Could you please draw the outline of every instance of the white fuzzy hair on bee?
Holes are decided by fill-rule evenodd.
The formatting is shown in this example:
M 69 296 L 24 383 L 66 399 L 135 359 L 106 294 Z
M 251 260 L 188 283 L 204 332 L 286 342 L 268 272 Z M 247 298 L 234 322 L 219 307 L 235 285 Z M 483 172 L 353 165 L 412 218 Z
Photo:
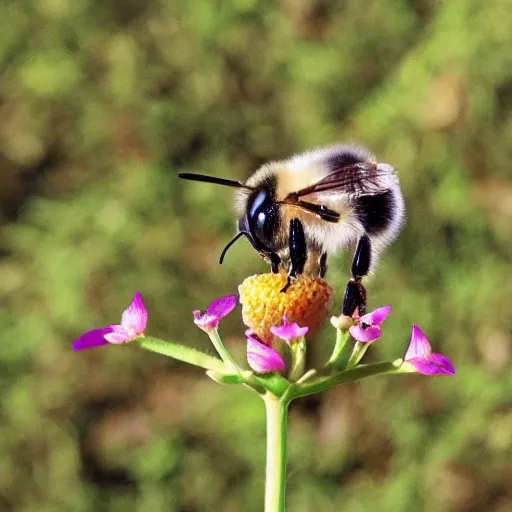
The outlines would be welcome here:
M 240 236 L 246 236 L 250 243 L 270 265 L 272 272 L 285 271 L 289 277 L 284 292 L 300 274 L 324 277 L 326 270 L 327 257 L 351 245 L 357 245 L 352 265 L 352 282 L 348 306 L 343 310 L 353 314 L 353 308 L 364 310 L 365 292 L 360 280 L 374 268 L 382 250 L 395 239 L 404 224 L 405 216 L 404 202 L 395 170 L 391 165 L 377 162 L 376 157 L 364 148 L 353 145 L 335 145 L 312 150 L 293 156 L 286 160 L 266 163 L 250 176 L 245 183 L 202 175 L 185 173 L 179 175 L 183 178 L 235 187 L 235 205 L 239 215 L 237 235 L 228 243 L 221 256 L 221 262 L 228 249 Z

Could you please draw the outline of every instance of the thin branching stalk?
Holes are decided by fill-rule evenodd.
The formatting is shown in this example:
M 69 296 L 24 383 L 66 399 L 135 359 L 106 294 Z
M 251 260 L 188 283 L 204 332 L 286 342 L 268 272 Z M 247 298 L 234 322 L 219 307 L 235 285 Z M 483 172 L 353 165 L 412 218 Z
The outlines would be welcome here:
M 266 393 L 263 397 L 266 409 L 267 443 L 266 477 L 265 496 L 265 512 L 284 512 L 285 508 L 286 472 L 286 436 L 288 409 L 289 401 L 281 399 L 270 393 Z

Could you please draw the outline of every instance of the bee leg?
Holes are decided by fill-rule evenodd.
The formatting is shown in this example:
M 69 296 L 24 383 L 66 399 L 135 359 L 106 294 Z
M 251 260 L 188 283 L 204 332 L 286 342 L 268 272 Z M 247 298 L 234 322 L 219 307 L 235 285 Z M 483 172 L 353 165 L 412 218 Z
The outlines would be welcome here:
M 360 279 L 368 274 L 371 263 L 371 242 L 369 236 L 365 234 L 360 239 L 358 245 L 354 254 L 351 270 L 353 280 L 354 279 Z
M 321 278 L 324 278 L 327 271 L 327 253 L 323 252 L 321 256 L 319 262 L 319 268 L 320 266 L 319 274 Z
M 301 221 L 294 217 L 290 222 L 289 229 L 289 250 L 291 266 L 288 275 L 287 283 L 281 292 L 286 292 L 292 282 L 292 278 L 295 278 L 299 274 L 303 273 L 305 264 L 307 259 L 307 245 L 303 227 Z
M 268 257 L 270 262 L 271 272 L 275 274 L 279 272 L 279 265 L 281 264 L 281 260 L 279 256 L 276 253 L 272 252 L 273 253 L 269 253 Z
M 354 313 L 357 308 L 359 315 L 365 314 L 366 306 L 366 291 L 360 280 L 350 279 L 347 284 L 342 306 L 342 314 L 351 317 Z
M 294 218 L 290 221 L 289 232 L 289 248 L 291 264 L 291 268 L 290 273 L 291 277 L 296 277 L 297 274 L 303 274 L 304 268 L 307 258 L 307 248 L 305 235 L 302 223 L 299 219 Z
M 369 237 L 365 234 L 360 239 L 354 255 L 351 270 L 352 277 L 347 284 L 342 307 L 342 314 L 348 316 L 352 316 L 357 307 L 359 315 L 365 314 L 366 308 L 366 291 L 362 283 L 362 278 L 367 275 L 371 264 L 371 242 Z

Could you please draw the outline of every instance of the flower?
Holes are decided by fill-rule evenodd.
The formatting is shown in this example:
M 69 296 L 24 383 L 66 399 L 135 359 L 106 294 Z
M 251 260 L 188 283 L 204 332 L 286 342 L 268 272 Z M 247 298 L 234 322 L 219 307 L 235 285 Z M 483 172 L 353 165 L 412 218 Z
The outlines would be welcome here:
M 250 367 L 257 373 L 266 373 L 275 372 L 284 373 L 285 369 L 285 364 L 283 359 L 277 351 L 258 340 L 255 333 L 250 329 L 246 331 L 247 345 L 247 360 Z
M 304 337 L 307 333 L 310 327 L 301 327 L 296 323 L 288 323 L 286 316 L 285 314 L 283 317 L 283 324 L 280 326 L 274 326 L 270 327 L 270 332 L 274 335 L 279 337 L 284 340 L 289 344 L 291 344 L 292 340 Z
M 121 324 L 110 325 L 103 328 L 91 330 L 85 333 L 78 339 L 72 345 L 73 350 L 82 350 L 108 344 L 118 344 L 132 341 L 143 334 L 146 327 L 148 315 L 139 292 L 136 292 L 131 303 L 122 315 Z
M 455 375 L 455 370 L 450 360 L 444 355 L 437 353 L 433 353 L 429 342 L 418 326 L 414 325 L 412 331 L 410 342 L 404 357 L 405 363 L 412 366 L 415 372 L 426 375 Z
M 217 328 L 220 319 L 226 316 L 235 308 L 237 301 L 237 297 L 232 295 L 223 297 L 216 300 L 209 305 L 205 313 L 202 316 L 199 310 L 193 311 L 194 318 L 194 322 L 196 325 L 207 333 Z
M 283 316 L 290 322 L 295 322 L 301 326 L 307 326 L 311 337 L 323 321 L 329 311 L 333 292 L 330 286 L 320 277 L 309 277 L 302 274 L 296 278 L 285 292 L 281 292 L 287 283 L 287 276 L 281 273 L 275 274 L 268 273 L 249 277 L 239 286 L 240 302 L 242 306 L 242 315 L 244 323 L 257 334 L 260 339 L 266 343 L 270 343 L 273 337 L 270 328 L 281 323 Z
M 349 328 L 349 332 L 352 337 L 358 341 L 365 343 L 374 341 L 380 337 L 381 333 L 380 325 L 389 314 L 391 310 L 391 306 L 386 306 L 377 309 L 372 312 L 367 314 L 356 320 L 357 323 Z

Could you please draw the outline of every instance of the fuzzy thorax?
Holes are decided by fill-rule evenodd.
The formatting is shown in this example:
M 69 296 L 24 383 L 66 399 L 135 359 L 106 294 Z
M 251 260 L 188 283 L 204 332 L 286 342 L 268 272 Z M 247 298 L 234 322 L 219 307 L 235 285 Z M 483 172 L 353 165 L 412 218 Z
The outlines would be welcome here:
M 302 327 L 309 327 L 308 337 L 311 337 L 321 324 L 329 312 L 333 294 L 331 287 L 321 277 L 309 277 L 302 275 L 295 280 L 285 292 L 281 292 L 287 281 L 286 275 L 282 274 L 267 274 L 255 275 L 248 278 L 239 286 L 240 301 L 242 305 L 242 314 L 244 323 L 254 331 L 265 343 L 271 343 L 272 337 L 269 327 L 282 325 L 284 315 L 290 323 L 295 322 Z

